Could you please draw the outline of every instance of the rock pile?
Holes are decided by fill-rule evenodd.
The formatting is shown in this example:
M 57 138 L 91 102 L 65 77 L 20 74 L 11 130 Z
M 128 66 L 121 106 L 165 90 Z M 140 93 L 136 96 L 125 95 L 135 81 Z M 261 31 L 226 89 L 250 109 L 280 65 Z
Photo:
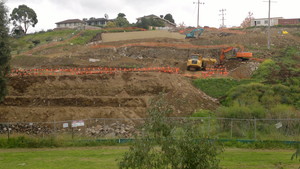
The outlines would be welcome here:
M 8 129 L 9 130 L 11 134 L 18 133 L 24 133 L 30 135 L 50 134 L 52 131 L 50 127 L 43 125 L 28 123 L 15 123 L 17 124 L 12 124 L 8 125 L 0 124 L 0 134 L 3 134 L 8 133 Z
M 101 137 L 110 138 L 119 137 L 126 138 L 130 138 L 134 136 L 134 134 L 137 134 L 137 130 L 134 125 L 135 124 L 122 124 L 118 122 L 107 125 L 97 125 L 86 129 L 86 135 L 94 137 Z

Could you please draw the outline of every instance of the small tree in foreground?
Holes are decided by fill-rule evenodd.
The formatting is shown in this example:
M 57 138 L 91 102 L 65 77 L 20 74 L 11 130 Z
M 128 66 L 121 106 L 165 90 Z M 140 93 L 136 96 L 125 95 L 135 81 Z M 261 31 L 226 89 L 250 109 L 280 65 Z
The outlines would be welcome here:
M 6 9 L 3 1 L 1 0 L 0 1 L 0 102 L 3 101 L 5 94 L 6 96 L 7 86 L 7 76 L 9 72 L 10 67 L 9 66 L 9 61 L 11 57 L 10 54 L 10 48 L 8 30 L 8 24 L 7 9 Z
M 224 149 L 215 142 L 209 139 L 199 132 L 199 128 L 188 121 L 184 121 L 184 126 L 180 126 L 173 122 L 169 121 L 166 117 L 170 112 L 160 98 L 149 111 L 149 118 L 146 122 L 143 128 L 144 131 L 141 138 L 136 138 L 129 151 L 125 153 L 122 160 L 120 161 L 119 166 L 121 169 L 126 168 L 161 168 L 190 169 L 208 169 L 212 168 L 216 169 L 219 168 L 219 161 L 217 157 Z

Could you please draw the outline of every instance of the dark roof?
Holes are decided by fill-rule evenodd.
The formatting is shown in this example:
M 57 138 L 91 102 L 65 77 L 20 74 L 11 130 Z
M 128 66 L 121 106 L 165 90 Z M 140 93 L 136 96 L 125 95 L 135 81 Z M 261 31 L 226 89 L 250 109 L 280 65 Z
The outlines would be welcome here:
M 70 20 L 60 21 L 62 22 L 58 22 L 55 24 L 60 24 L 73 23 L 85 23 L 85 22 L 79 19 L 68 19 Z
M 91 22 L 104 21 L 113 21 L 116 19 L 112 19 L 100 18 L 94 18 L 92 19 L 86 20 L 86 22 Z
M 87 22 L 91 22 L 100 21 L 107 21 L 107 19 L 103 18 L 93 18 L 95 19 L 91 19 L 87 20 Z

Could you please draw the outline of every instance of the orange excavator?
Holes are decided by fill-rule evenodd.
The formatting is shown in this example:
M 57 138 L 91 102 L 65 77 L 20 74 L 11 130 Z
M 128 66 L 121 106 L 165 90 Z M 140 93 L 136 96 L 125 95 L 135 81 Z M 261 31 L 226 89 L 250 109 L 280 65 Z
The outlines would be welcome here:
M 221 49 L 221 52 L 219 60 L 220 60 L 220 64 L 223 64 L 226 57 L 225 54 L 231 51 L 232 51 L 232 56 L 235 58 L 243 60 L 247 60 L 251 59 L 253 55 L 252 54 L 251 52 L 244 52 L 244 47 L 239 45 L 240 46 L 234 47 L 230 47 Z

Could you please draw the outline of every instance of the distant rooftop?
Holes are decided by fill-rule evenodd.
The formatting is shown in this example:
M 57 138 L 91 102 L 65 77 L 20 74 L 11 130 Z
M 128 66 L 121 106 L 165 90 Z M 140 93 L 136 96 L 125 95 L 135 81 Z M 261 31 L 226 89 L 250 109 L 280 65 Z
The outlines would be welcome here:
M 56 24 L 61 24 L 74 23 L 85 23 L 85 22 L 79 19 L 69 19 L 67 20 L 55 23 Z

